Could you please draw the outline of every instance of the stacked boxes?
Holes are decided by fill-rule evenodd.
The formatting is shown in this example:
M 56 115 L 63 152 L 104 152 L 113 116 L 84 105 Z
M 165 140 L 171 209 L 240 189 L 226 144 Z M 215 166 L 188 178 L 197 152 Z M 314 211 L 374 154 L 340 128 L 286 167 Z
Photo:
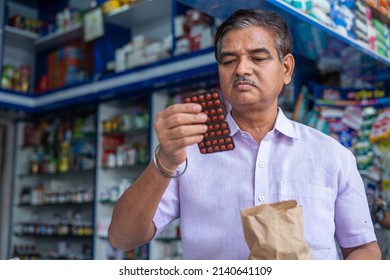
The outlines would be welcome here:
M 389 47 L 390 49 L 389 42 L 389 29 L 387 25 L 379 21 L 378 19 L 374 18 L 372 22 L 375 29 L 375 46 L 374 51 L 384 56 L 389 56 Z
M 284 0 L 285 2 L 318 20 L 333 30 L 346 37 L 357 40 L 360 45 L 374 52 L 386 57 L 390 57 L 390 35 L 389 31 L 390 21 L 390 2 L 386 0 Z
M 84 51 L 84 47 L 82 42 L 77 42 L 48 53 L 48 88 L 53 89 L 80 82 L 86 80 L 88 77 L 88 73 L 87 69 L 89 68 L 91 64 Z

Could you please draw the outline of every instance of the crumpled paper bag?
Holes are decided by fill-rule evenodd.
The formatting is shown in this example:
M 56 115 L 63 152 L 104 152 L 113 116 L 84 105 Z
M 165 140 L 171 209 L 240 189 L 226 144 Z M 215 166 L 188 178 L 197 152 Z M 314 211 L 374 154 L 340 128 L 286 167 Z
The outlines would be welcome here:
M 248 259 L 253 260 L 259 259 L 264 260 L 307 260 L 311 259 L 311 255 L 310 250 L 303 236 L 303 210 L 301 206 L 298 206 L 296 200 L 289 200 L 270 204 L 265 204 L 241 210 L 241 215 L 244 233 L 246 242 L 250 250 L 250 254 Z

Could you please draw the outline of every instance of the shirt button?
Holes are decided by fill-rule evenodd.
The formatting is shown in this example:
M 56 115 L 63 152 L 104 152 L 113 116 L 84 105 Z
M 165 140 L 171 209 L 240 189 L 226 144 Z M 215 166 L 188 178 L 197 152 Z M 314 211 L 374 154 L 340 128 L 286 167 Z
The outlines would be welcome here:
M 262 195 L 261 194 L 258 198 L 259 201 L 261 202 L 265 200 L 265 197 Z
M 260 163 L 259 166 L 261 168 L 263 168 L 265 166 L 264 163 Z

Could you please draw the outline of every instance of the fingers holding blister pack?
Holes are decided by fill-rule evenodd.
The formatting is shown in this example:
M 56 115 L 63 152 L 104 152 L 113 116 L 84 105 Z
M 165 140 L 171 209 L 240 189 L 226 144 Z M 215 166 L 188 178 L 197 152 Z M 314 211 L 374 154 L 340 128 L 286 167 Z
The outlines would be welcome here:
M 230 135 L 230 129 L 226 119 L 226 114 L 219 92 L 216 90 L 211 90 L 197 93 L 186 96 L 182 99 L 184 103 L 199 103 L 202 107 L 202 111 L 208 116 L 206 124 L 208 128 L 204 135 L 203 140 L 198 145 L 201 153 L 204 154 L 225 151 L 233 150 L 235 147 L 233 139 Z

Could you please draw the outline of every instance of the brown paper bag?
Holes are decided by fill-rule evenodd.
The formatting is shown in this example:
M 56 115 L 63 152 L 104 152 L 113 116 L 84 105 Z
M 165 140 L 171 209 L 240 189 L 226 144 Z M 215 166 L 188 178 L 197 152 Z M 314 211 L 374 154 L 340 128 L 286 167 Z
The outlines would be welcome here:
M 267 260 L 306 260 L 311 259 L 310 250 L 303 236 L 303 210 L 301 206 L 297 206 L 297 202 L 293 200 L 267 204 L 241 209 L 241 215 L 244 233 L 246 242 L 250 250 L 250 254 L 248 258 L 252 260 L 258 259 Z

